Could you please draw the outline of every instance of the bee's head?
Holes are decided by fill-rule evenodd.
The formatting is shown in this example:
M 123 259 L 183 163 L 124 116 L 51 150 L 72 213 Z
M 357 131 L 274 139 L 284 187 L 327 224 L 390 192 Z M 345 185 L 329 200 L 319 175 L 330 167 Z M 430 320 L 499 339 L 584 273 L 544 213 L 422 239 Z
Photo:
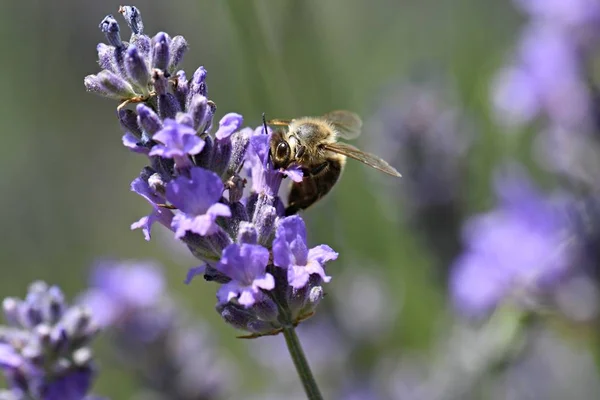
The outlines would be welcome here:
M 273 165 L 275 169 L 283 168 L 287 168 L 293 161 L 292 156 L 292 150 L 288 141 L 285 140 L 283 133 L 279 131 L 275 131 L 271 136 L 270 143 L 270 155 Z

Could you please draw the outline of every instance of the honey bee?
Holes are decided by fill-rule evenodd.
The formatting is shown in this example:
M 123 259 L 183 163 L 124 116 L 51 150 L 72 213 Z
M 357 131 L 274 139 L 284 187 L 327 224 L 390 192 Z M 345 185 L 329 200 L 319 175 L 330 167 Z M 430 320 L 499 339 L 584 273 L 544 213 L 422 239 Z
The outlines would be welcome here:
M 397 177 L 401 177 L 400 173 L 385 161 L 376 156 L 365 152 L 347 143 L 338 142 L 338 138 L 350 140 L 359 136 L 361 132 L 362 122 L 359 116 L 352 112 L 340 110 L 328 113 L 320 117 L 305 117 L 289 120 L 271 120 L 266 123 L 269 125 L 287 127 L 287 130 L 277 130 L 273 132 L 270 141 L 270 158 L 275 169 L 286 168 L 294 164 L 301 167 L 303 174 L 302 182 L 293 182 L 289 196 L 285 215 L 291 215 L 309 207 L 326 195 L 332 188 L 338 180 L 344 168 L 346 157 L 350 157 L 387 174 Z

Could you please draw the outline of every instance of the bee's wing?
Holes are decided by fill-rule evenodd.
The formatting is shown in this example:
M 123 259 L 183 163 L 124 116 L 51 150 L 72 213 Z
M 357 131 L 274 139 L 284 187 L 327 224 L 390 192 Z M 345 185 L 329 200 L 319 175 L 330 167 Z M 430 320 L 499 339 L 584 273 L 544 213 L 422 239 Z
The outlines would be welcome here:
M 358 115 L 352 112 L 343 110 L 337 110 L 326 114 L 322 117 L 335 127 L 340 137 L 347 140 L 351 140 L 356 138 L 360 135 L 362 126 L 362 121 Z
M 286 126 L 290 125 L 293 120 L 275 119 L 271 119 L 273 120 L 268 120 L 266 123 L 271 126 Z
M 354 146 L 341 142 L 337 142 L 333 143 L 329 143 L 322 146 L 329 151 L 338 153 L 359 161 L 380 171 L 396 177 L 401 177 L 401 174 L 394 168 L 387 163 L 387 162 L 376 156 L 362 151 Z

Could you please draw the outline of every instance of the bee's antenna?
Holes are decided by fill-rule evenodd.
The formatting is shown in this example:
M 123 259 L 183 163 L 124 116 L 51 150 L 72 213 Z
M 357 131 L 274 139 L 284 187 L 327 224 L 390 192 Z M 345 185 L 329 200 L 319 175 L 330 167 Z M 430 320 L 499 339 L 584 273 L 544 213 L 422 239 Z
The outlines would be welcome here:
M 265 114 L 263 111 L 262 116 L 263 123 L 264 129 L 264 134 L 267 134 L 267 126 Z M 271 151 L 270 146 L 268 146 L 267 163 L 267 165 L 269 165 L 271 160 Z
M 262 118 L 264 129 L 264 134 L 267 134 L 267 125 L 266 121 L 265 112 L 262 113 Z

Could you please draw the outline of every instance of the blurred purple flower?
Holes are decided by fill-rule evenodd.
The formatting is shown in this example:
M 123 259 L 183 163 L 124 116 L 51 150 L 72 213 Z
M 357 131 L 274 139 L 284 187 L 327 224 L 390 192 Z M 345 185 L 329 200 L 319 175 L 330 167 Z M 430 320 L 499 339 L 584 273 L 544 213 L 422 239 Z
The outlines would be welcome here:
M 164 278 L 157 264 L 150 262 L 120 262 L 118 269 L 114 261 L 104 261 L 99 263 L 93 268 L 91 278 L 91 287 L 94 289 L 87 292 L 81 301 L 92 309 L 100 326 L 110 326 L 127 317 L 131 310 L 154 307 L 161 301 L 165 288 Z
M 275 286 L 275 281 L 271 274 L 266 272 L 266 267 L 269 260 L 269 253 L 267 249 L 261 246 L 246 244 L 231 244 L 224 251 L 220 261 L 215 268 L 233 280 L 230 282 L 222 285 L 217 294 L 219 302 L 223 304 L 235 299 L 242 305 L 246 307 L 252 306 L 256 302 L 261 300 L 263 296 L 261 290 L 272 290 Z
M 566 211 L 560 203 L 546 197 L 535 189 L 527 177 L 521 172 L 515 175 L 501 177 L 496 180 L 496 193 L 500 201 L 497 209 L 470 219 L 464 229 L 464 241 L 467 248 L 454 264 L 450 284 L 451 293 L 458 309 L 468 315 L 482 316 L 508 297 L 534 294 L 538 291 L 551 288 L 569 272 L 571 258 L 570 233 L 570 226 Z
M 80 306 L 68 306 L 60 289 L 38 281 L 30 285 L 27 296 L 24 300 L 9 297 L 4 299 L 3 304 L 4 315 L 9 326 L 0 326 L 0 365 L 9 388 L 20 399 L 71 400 L 84 400 L 92 385 L 95 372 L 91 350 L 88 346 L 99 330 L 88 309 Z
M 111 344 L 120 360 L 134 371 L 137 377 L 153 395 L 182 400 L 207 400 L 218 399 L 231 390 L 233 385 L 227 381 L 235 375 L 235 369 L 215 353 L 215 346 L 210 333 L 202 323 L 190 320 L 186 315 L 183 308 L 172 299 L 167 291 L 162 270 L 158 264 L 142 261 L 129 261 L 123 262 L 103 261 L 94 267 L 91 276 L 91 288 L 81 296 L 81 302 L 88 305 L 99 314 L 112 340 Z
M 216 233 L 219 228 L 216 222 L 216 217 L 231 217 L 231 212 L 228 206 L 218 202 L 222 195 L 224 187 L 220 177 L 211 171 L 196 167 L 190 170 L 190 178 L 182 176 L 178 177 L 169 183 L 166 188 L 166 198 L 181 211 L 173 219 L 172 226 L 175 230 L 175 236 L 181 239 L 189 230 L 202 236 L 210 235 Z
M 324 282 L 329 282 L 331 278 L 325 274 L 324 265 L 327 261 L 335 260 L 339 254 L 326 245 L 320 245 L 308 250 L 306 242 L 306 230 L 304 222 L 299 216 L 291 216 L 280 220 L 277 230 L 275 239 L 273 243 L 273 254 L 274 264 L 287 270 L 288 282 L 290 286 L 296 289 L 304 287 L 307 283 L 311 274 L 318 274 Z
M 596 0 L 514 0 L 517 6 L 530 15 L 530 17 L 547 21 L 549 23 L 553 23 L 571 27 L 580 26 L 592 23 L 593 24 L 597 23 L 600 19 L 600 3 Z

